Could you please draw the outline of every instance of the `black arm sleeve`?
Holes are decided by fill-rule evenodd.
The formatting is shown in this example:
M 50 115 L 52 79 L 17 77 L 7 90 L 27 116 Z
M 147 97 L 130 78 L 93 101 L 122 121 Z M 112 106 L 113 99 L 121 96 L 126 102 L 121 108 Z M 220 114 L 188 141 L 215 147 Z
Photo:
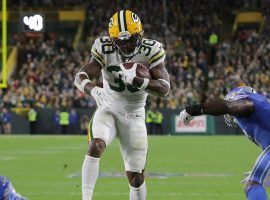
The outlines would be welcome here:
M 188 113 L 193 116 L 201 115 L 202 114 L 206 114 L 215 116 L 227 114 L 240 117 L 247 117 L 251 115 L 254 110 L 254 106 L 253 102 L 248 99 L 239 99 L 241 100 L 234 101 L 230 101 L 220 100 L 212 101 L 202 104 L 196 104 L 191 106 L 187 106 L 186 109 L 187 113 Z

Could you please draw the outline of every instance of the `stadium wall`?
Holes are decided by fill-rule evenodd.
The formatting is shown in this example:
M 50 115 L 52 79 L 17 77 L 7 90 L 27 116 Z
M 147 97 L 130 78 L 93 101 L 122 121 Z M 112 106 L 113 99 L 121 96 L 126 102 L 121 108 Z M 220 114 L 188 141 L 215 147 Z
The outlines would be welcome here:
M 186 132 L 181 132 L 177 133 L 174 129 L 175 129 L 175 124 L 173 123 L 175 120 L 175 116 L 179 115 L 180 109 L 169 109 L 165 108 L 161 110 L 164 117 L 163 125 L 163 129 L 165 134 L 181 135 L 192 135 L 196 134 L 205 135 L 212 134 L 233 135 L 242 134 L 240 129 L 237 127 L 229 127 L 226 125 L 222 116 L 218 117 L 212 117 L 206 116 L 206 124 L 207 128 L 205 132 L 194 132 L 190 131 Z M 54 115 L 57 110 L 55 109 L 37 109 L 38 117 L 36 128 L 36 132 L 39 134 L 60 134 L 60 126 L 57 126 L 54 122 Z M 29 123 L 26 116 L 21 116 L 12 111 L 12 134 L 29 134 Z M 88 109 L 76 109 L 79 120 L 83 115 L 87 115 L 90 119 L 95 110 L 93 107 Z M 71 134 L 81 134 L 80 125 L 76 125 L 78 126 L 73 127 L 72 132 L 68 132 Z

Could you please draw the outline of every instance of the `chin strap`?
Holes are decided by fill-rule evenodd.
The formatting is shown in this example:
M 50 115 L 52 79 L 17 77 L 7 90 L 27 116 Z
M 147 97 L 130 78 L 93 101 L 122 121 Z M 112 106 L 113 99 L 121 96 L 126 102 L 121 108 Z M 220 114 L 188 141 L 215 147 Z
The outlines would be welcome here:
M 115 44 L 115 41 L 114 43 L 112 38 L 111 41 L 113 47 L 116 51 L 121 56 L 122 60 L 126 61 L 130 61 L 133 57 L 142 52 L 140 51 L 139 50 L 140 45 L 141 47 L 142 41 L 142 36 L 144 32 L 142 31 L 143 32 L 139 33 L 139 42 L 137 42 L 137 46 L 136 46 L 134 51 L 135 53 L 134 54 L 129 56 L 125 55 L 125 53 L 123 53 L 119 47 Z M 136 50 L 138 52 L 135 52 Z

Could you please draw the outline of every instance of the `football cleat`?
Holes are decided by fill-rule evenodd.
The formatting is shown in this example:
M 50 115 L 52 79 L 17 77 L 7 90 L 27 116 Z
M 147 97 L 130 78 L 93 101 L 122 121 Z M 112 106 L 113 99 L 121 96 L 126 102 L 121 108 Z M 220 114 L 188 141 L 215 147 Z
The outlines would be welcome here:
M 143 33 L 141 21 L 137 15 L 129 10 L 121 10 L 113 15 L 109 23 L 109 35 L 112 42 L 112 44 L 114 48 L 124 59 L 125 60 L 132 57 L 138 53 L 139 53 L 138 47 L 141 45 Z

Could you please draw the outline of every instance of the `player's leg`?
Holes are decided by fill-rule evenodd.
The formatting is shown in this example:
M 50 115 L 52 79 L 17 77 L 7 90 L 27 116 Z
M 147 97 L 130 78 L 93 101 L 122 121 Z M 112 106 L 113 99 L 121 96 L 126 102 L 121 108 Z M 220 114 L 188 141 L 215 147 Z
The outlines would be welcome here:
M 119 132 L 119 138 L 121 146 L 121 151 L 124 161 L 126 173 L 129 181 L 130 187 L 130 200 L 145 200 L 147 192 L 144 178 L 144 174 L 143 174 L 146 162 L 146 157 L 148 145 L 147 137 L 147 133 L 144 116 L 144 113 L 139 114 L 141 115 L 135 114 L 127 117 L 127 119 L 119 120 L 122 122 L 117 123 Z
M 146 186 L 144 178 L 144 176 L 143 172 L 139 173 L 140 172 L 136 172 L 126 171 L 126 175 L 127 175 L 129 181 L 130 193 L 130 200 L 145 200 L 146 198 L 147 193 Z
M 112 114 L 108 111 L 104 109 L 98 109 L 93 116 L 89 124 L 89 129 L 88 133 L 89 145 L 87 155 L 86 154 L 82 167 L 82 192 L 83 200 L 91 200 L 92 198 L 94 187 L 98 177 L 99 169 L 99 164 L 100 158 L 105 149 L 107 145 L 111 143 L 111 142 L 115 136 L 115 131 L 114 118 Z
M 252 171 L 247 179 L 246 185 L 245 188 L 246 195 L 248 200 L 268 200 L 267 194 L 265 188 L 269 186 L 270 180 L 270 146 L 264 150 L 258 158 L 254 166 Z
M 254 181 L 248 181 L 245 188 L 246 195 L 248 200 L 268 200 L 267 194 L 265 189 L 262 184 L 259 183 Z

